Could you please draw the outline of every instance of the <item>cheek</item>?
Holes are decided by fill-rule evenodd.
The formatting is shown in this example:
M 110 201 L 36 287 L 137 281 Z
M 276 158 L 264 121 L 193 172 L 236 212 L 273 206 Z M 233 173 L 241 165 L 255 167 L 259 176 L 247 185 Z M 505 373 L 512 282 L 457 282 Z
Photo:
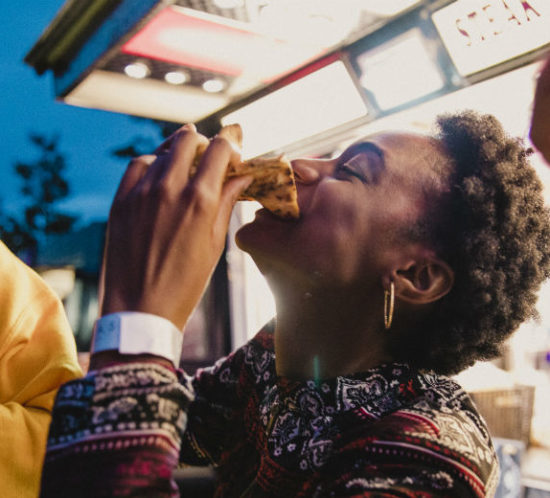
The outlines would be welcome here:
M 350 206 L 339 205 L 339 209 L 329 209 L 323 212 L 319 212 L 317 217 L 307 226 L 307 230 L 301 235 L 307 249 L 304 253 L 305 262 L 332 281 L 336 281 L 340 284 L 345 284 L 355 280 L 362 273 L 365 262 L 369 257 L 369 243 L 371 238 L 369 220 L 355 209 Z

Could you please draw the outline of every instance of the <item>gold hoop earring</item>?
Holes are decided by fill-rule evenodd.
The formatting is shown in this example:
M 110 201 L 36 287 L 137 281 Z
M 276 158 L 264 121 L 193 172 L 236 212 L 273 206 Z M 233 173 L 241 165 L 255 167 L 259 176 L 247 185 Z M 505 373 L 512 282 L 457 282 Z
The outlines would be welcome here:
M 393 280 L 390 283 L 390 291 L 384 289 L 384 325 L 386 330 L 390 329 L 392 323 L 394 310 L 395 290 Z

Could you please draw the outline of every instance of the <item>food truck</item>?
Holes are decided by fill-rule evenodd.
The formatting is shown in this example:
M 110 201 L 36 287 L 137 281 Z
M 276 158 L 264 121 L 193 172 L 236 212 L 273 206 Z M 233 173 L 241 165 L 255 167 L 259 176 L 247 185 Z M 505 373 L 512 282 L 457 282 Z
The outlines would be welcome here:
M 356 139 L 381 130 L 396 128 L 428 132 L 438 113 L 468 108 L 496 115 L 510 134 L 527 139 L 534 86 L 541 62 L 550 48 L 550 1 L 541 0 L 144 0 L 92 1 L 68 0 L 26 56 L 26 60 L 39 73 L 52 72 L 56 99 L 70 105 L 94 108 L 172 123 L 196 123 L 198 130 L 211 137 L 225 124 L 239 123 L 244 131 L 243 156 L 247 158 L 284 153 L 288 157 L 332 157 Z M 550 295 L 550 288 L 541 290 L 540 323 L 525 325 L 511 340 L 504 357 L 473 372 L 465 372 L 461 382 L 472 392 L 498 443 L 502 469 L 500 496 L 550 496 L 550 424 L 546 415 L 550 407 L 550 315 L 542 304 Z M 226 253 L 199 308 L 190 322 L 188 364 L 202 365 L 246 342 L 275 311 L 270 291 L 249 258 L 234 247 L 232 233 L 254 215 L 255 203 L 238 203 L 233 216 Z M 535 153 L 532 159 L 549 195 L 550 170 Z

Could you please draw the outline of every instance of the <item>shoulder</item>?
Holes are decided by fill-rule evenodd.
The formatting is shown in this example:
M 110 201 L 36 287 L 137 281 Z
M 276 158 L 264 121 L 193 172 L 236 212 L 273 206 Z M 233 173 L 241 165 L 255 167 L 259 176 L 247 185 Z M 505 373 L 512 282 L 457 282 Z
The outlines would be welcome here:
M 418 435 L 418 444 L 424 448 L 432 450 L 439 455 L 450 456 L 472 468 L 477 468 L 476 473 L 483 474 L 483 470 L 494 465 L 496 461 L 496 456 L 488 429 L 471 398 L 458 383 L 448 377 L 431 373 L 419 374 L 419 381 L 422 390 L 416 400 L 408 406 L 396 412 L 393 417 L 411 419 L 410 428 L 405 432 L 413 436 Z
M 361 417 L 360 411 L 353 412 L 356 420 L 348 425 L 354 428 L 341 438 L 340 457 L 351 459 L 356 466 L 363 467 L 368 477 L 373 466 L 387 469 L 383 474 L 392 475 L 392 470 L 400 469 L 392 482 L 416 483 L 434 491 L 440 486 L 448 489 L 449 496 L 461 496 L 455 492 L 475 496 L 490 496 L 495 486 L 498 473 L 498 464 L 489 433 L 485 424 L 467 393 L 453 379 L 430 373 L 418 375 L 415 384 L 415 395 L 408 402 L 376 419 Z M 375 472 L 369 479 L 358 480 L 356 484 L 369 482 L 374 485 Z M 378 482 L 378 486 L 390 485 Z
M 52 290 L 39 275 L 11 252 L 1 241 L 0 244 L 0 333 L 6 333 L 14 324 L 21 313 L 45 312 L 46 310 L 51 313 L 55 311 L 61 314 L 61 303 Z
M 13 378 L 1 380 L 2 399 L 7 399 L 27 401 L 33 399 L 41 406 L 50 407 L 59 384 L 82 375 L 77 360 L 75 341 L 61 301 L 39 275 L 8 250 L 4 244 L 0 243 L 0 358 L 5 366 L 14 372 Z M 42 396 L 39 401 L 36 396 Z

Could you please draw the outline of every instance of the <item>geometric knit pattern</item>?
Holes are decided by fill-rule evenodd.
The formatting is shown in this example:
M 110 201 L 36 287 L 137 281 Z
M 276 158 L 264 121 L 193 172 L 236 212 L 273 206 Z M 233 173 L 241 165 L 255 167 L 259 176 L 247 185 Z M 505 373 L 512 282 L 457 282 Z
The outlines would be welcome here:
M 391 363 L 360 373 L 328 379 L 296 381 L 276 376 L 271 324 L 267 326 L 250 342 L 210 368 L 198 371 L 193 378 L 150 363 L 121 365 L 88 374 L 86 378 L 66 384 L 58 393 L 44 470 L 42 496 L 179 496 L 170 474 L 179 461 L 195 465 L 214 465 L 218 478 L 216 497 L 323 497 L 327 496 L 476 497 L 493 496 L 498 479 L 498 464 L 487 428 L 467 393 L 453 380 L 435 373 L 416 370 L 405 364 Z

